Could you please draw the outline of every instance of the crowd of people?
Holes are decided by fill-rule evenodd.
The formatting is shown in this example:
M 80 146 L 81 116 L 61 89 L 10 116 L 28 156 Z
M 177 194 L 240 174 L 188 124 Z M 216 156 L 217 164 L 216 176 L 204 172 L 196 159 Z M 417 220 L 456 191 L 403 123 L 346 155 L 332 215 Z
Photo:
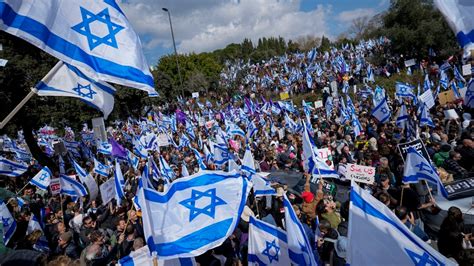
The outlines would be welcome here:
M 282 197 L 285 193 L 290 199 L 312 245 L 313 253 L 320 263 L 345 266 L 350 200 L 337 194 L 336 187 L 350 187 L 345 175 L 347 163 L 375 167 L 375 182 L 364 186 L 372 195 L 390 208 L 403 223 L 423 241 L 436 244 L 440 252 L 461 264 L 472 265 L 466 252 L 473 240 L 469 226 L 463 224 L 463 213 L 455 206 L 450 208 L 438 232 L 423 224 L 425 214 L 441 215 L 434 199 L 424 183 L 406 184 L 402 183 L 404 160 L 397 149 L 398 144 L 417 139 L 421 139 L 444 183 L 470 178 L 473 172 L 474 148 L 474 134 L 470 107 L 461 93 L 454 101 L 441 104 L 436 96 L 442 91 L 470 86 L 458 73 L 459 63 L 454 56 L 439 66 L 431 57 L 406 69 L 403 56 L 391 54 L 389 39 L 381 38 L 320 52 L 314 49 L 306 53 L 292 54 L 253 64 L 240 62 L 228 63 L 221 76 L 221 85 L 229 88 L 229 94 L 211 99 L 180 99 L 174 105 L 156 106 L 145 117 L 124 119 L 110 124 L 106 131 L 110 139 L 108 144 L 94 139 L 94 133 L 85 126 L 79 134 L 67 127 L 63 137 L 57 137 L 55 129 L 48 127 L 37 131 L 37 143 L 56 165 L 52 170 L 53 178 L 60 175 L 79 176 L 78 169 L 84 169 L 99 186 L 114 176 L 114 153 L 111 146 L 120 146 L 128 151 L 125 159 L 119 162 L 125 181 L 123 185 L 124 197 L 103 202 L 103 195 L 89 192 L 87 196 L 77 198 L 54 193 L 52 189 L 42 189 L 28 182 L 43 168 L 26 150 L 26 145 L 21 134 L 15 138 L 3 137 L 3 159 L 25 164 L 25 170 L 16 174 L 0 172 L 3 202 L 14 221 L 8 221 L 2 210 L 3 229 L 15 222 L 15 232 L 4 231 L 4 245 L 0 265 L 11 265 L 21 263 L 31 265 L 104 265 L 115 263 L 146 245 L 140 210 L 135 201 L 138 183 L 144 169 L 156 168 L 151 184 L 157 191 L 164 192 L 176 179 L 196 173 L 202 169 L 219 170 L 239 169 L 247 146 L 252 151 L 257 172 L 285 171 L 299 174 L 304 181 L 304 189 L 296 192 L 282 182 L 271 182 L 276 194 L 258 197 L 250 196 L 239 223 L 232 234 L 222 245 L 194 258 L 201 265 L 247 265 L 249 217 L 253 216 L 281 228 L 285 228 Z M 304 165 L 302 134 L 304 128 L 309 128 L 315 147 L 329 151 L 324 160 L 327 168 L 335 171 L 337 178 L 308 173 Z M 406 72 L 423 76 L 426 82 L 417 94 L 390 93 L 394 88 L 374 87 L 375 77 L 396 79 L 399 72 Z M 321 105 L 314 102 L 292 103 L 292 96 L 306 93 L 321 95 Z M 374 114 L 375 106 L 384 99 L 387 101 L 389 116 L 384 122 Z M 434 94 L 435 105 L 429 109 L 417 96 L 428 90 Z M 225 145 L 229 152 L 225 155 L 214 150 L 214 145 Z M 369 59 L 376 55 L 384 59 L 381 65 L 370 64 Z M 444 110 L 453 110 L 460 118 L 448 119 Z M 276 100 L 280 93 L 288 93 L 289 100 Z M 98 164 L 107 166 L 105 175 L 97 170 Z M 243 80 L 237 80 L 237 72 L 245 73 Z M 58 148 L 62 142 L 66 149 Z

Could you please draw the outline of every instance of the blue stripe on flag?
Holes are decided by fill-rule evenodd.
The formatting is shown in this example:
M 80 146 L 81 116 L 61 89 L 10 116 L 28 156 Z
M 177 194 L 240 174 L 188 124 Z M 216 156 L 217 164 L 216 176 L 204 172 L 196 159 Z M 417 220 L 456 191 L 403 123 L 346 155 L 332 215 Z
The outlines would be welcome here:
M 281 231 L 271 227 L 264 223 L 258 220 L 251 216 L 250 217 L 250 223 L 259 229 L 280 239 L 285 242 L 287 242 L 287 237 L 285 233 Z

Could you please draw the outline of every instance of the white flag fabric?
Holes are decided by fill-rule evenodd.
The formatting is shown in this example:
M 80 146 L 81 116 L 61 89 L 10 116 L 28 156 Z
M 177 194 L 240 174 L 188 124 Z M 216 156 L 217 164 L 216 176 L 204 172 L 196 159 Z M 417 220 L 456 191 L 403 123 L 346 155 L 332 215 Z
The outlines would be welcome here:
M 93 171 L 96 173 L 105 177 L 108 177 L 109 171 L 109 167 L 105 165 L 100 162 L 95 158 L 94 159 L 94 167 Z
M 15 232 L 17 225 L 16 221 L 15 220 L 9 211 L 7 207 L 4 202 L 0 202 L 0 215 L 1 221 L 3 224 L 3 239 L 5 246 L 9 241 Z
M 288 238 L 288 249 L 290 260 L 296 265 L 318 265 L 314 257 L 310 242 L 307 237 L 305 231 L 294 210 L 291 203 L 287 197 L 285 193 L 283 200 L 285 212 L 285 222 L 286 230 Z
M 441 12 L 450 26 L 454 33 L 461 47 L 467 52 L 474 49 L 474 17 L 472 16 L 474 13 L 474 4 L 472 1 L 456 0 L 445 1 L 443 0 L 435 0 L 435 5 Z
M 248 248 L 248 259 L 249 265 L 290 265 L 290 261 L 288 251 L 287 237 L 286 232 L 272 225 L 250 216 Z
M 26 164 L 12 161 L 4 158 L 0 156 L 0 175 L 3 175 L 11 177 L 17 177 L 21 175 L 27 171 L 28 167 Z
M 391 112 L 389 107 L 388 104 L 387 99 L 385 96 L 382 101 L 381 101 L 376 105 L 372 111 L 372 116 L 373 116 L 381 123 L 385 123 L 389 121 L 391 116 Z
M 79 0 L 74 1 L 60 0 L 5 0 L 0 3 L 0 26 L 2 30 L 21 38 L 63 61 L 80 69 L 82 73 L 95 80 L 101 80 L 145 90 L 151 95 L 156 95 L 153 79 L 143 53 L 140 41 L 123 12 L 114 0 L 97 1 Z
M 241 216 L 251 185 L 236 172 L 210 171 L 204 170 L 188 177 L 181 178 L 172 183 L 165 193 L 161 193 L 143 187 L 144 179 L 139 181 L 139 204 L 142 210 L 145 238 L 151 251 L 157 251 L 158 257 L 166 260 L 176 258 L 194 257 L 222 244 L 233 231 Z
M 40 96 L 61 96 L 78 98 L 90 105 L 103 112 L 105 120 L 108 116 L 112 112 L 114 105 L 114 100 L 115 88 L 104 82 L 97 82 L 88 77 L 83 74 L 76 68 L 61 61 L 56 64 L 56 66 L 35 86 L 38 90 L 37 94 Z
M 275 189 L 272 188 L 270 182 L 264 179 L 261 175 L 256 172 L 253 156 L 249 146 L 247 146 L 242 163 L 241 170 L 243 175 L 247 176 L 253 184 L 253 187 L 255 196 L 271 195 L 275 195 L 276 193 Z
M 80 197 L 85 196 L 88 194 L 86 189 L 81 183 L 77 181 L 72 177 L 64 175 L 60 175 L 60 186 L 61 188 L 60 193 L 66 195 L 73 197 Z
M 93 200 L 97 197 L 99 189 L 97 183 L 92 176 L 85 171 L 76 161 L 72 160 L 73 165 L 75 169 L 77 175 L 82 183 L 86 185 L 89 192 L 89 196 L 91 200 Z
M 417 183 L 421 180 L 425 180 L 437 186 L 443 196 L 447 199 L 448 195 L 436 170 L 430 162 L 421 154 L 417 150 L 410 146 L 407 151 L 402 182 L 405 183 Z
M 457 265 L 453 261 L 449 260 L 418 237 L 406 226 L 405 226 L 387 206 L 376 199 L 366 191 L 353 182 L 350 194 L 349 225 L 347 262 L 351 265 Z
M 125 192 L 124 194 L 123 186 L 125 185 L 125 181 L 120 167 L 120 163 L 119 163 L 116 161 L 114 177 L 115 191 L 115 198 L 117 202 L 117 203 L 120 207 L 123 198 L 125 197 Z
M 124 257 L 119 260 L 118 264 L 124 266 L 155 266 L 153 261 L 153 257 L 150 253 L 148 246 L 145 246 L 135 251 L 132 251 L 129 255 Z M 196 266 L 195 258 L 179 258 L 177 259 L 165 260 L 157 259 L 157 265 L 164 266 Z
M 50 184 L 52 176 L 52 174 L 48 167 L 44 166 L 29 182 L 30 184 L 34 185 L 43 190 L 47 190 Z

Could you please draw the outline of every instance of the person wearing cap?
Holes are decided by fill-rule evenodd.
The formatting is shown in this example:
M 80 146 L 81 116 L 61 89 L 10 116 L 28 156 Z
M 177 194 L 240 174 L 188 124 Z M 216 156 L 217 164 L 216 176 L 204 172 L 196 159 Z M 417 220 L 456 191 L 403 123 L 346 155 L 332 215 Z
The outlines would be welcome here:
M 58 241 L 58 245 L 56 249 L 53 253 L 53 254 L 58 255 L 65 255 L 71 258 L 71 259 L 75 259 L 79 258 L 78 248 L 72 240 L 73 240 L 73 235 L 71 231 L 69 231 L 63 233 L 59 235 Z
M 311 175 L 307 173 L 305 173 L 306 181 L 304 191 L 301 195 L 302 199 L 303 199 L 302 208 L 302 212 L 303 212 L 312 220 L 316 218 L 316 207 L 319 202 L 323 197 L 322 183 L 320 181 L 319 183 L 318 190 L 316 193 L 316 198 L 315 196 L 310 190 L 310 179 Z

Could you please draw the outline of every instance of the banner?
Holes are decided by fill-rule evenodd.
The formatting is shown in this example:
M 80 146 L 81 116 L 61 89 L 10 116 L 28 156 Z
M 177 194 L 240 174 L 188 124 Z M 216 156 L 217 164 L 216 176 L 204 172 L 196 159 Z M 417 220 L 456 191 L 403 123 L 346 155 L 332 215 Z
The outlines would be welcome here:
M 52 180 L 51 178 L 50 186 L 51 194 L 53 195 L 57 195 L 59 194 L 61 189 L 60 184 L 60 182 L 59 178 L 53 178 Z
M 444 105 L 448 103 L 452 102 L 457 99 L 455 98 L 453 90 L 447 90 L 449 91 L 440 92 L 438 95 L 438 99 L 441 105 Z
M 321 100 L 317 101 L 315 101 L 314 104 L 314 108 L 319 109 L 317 108 L 322 108 L 323 106 L 323 101 Z
M 375 174 L 375 167 L 371 167 L 353 164 L 347 164 L 346 170 L 346 174 L 345 175 L 347 179 L 356 181 L 356 182 L 369 184 L 373 184 L 375 179 L 374 180 Z
M 170 145 L 170 143 L 167 135 L 162 133 L 157 136 L 157 140 L 158 146 L 163 147 L 161 146 L 166 146 Z
M 280 99 L 283 100 L 289 99 L 289 93 L 287 92 L 281 92 L 280 95 Z
M 419 139 L 414 140 L 409 142 L 403 143 L 398 144 L 398 148 L 403 160 L 405 160 L 407 153 L 407 151 L 409 147 L 413 147 L 416 150 L 423 155 L 423 157 L 427 159 L 428 161 L 432 161 L 431 160 L 423 142 Z
M 113 199 L 115 195 L 115 187 L 114 178 L 110 178 L 110 179 L 101 185 L 100 184 L 100 189 L 102 201 L 103 205 L 105 205 Z
M 408 61 L 407 59 L 404 63 L 406 68 L 407 67 L 410 67 L 415 65 L 416 63 L 415 59 L 410 59 Z

